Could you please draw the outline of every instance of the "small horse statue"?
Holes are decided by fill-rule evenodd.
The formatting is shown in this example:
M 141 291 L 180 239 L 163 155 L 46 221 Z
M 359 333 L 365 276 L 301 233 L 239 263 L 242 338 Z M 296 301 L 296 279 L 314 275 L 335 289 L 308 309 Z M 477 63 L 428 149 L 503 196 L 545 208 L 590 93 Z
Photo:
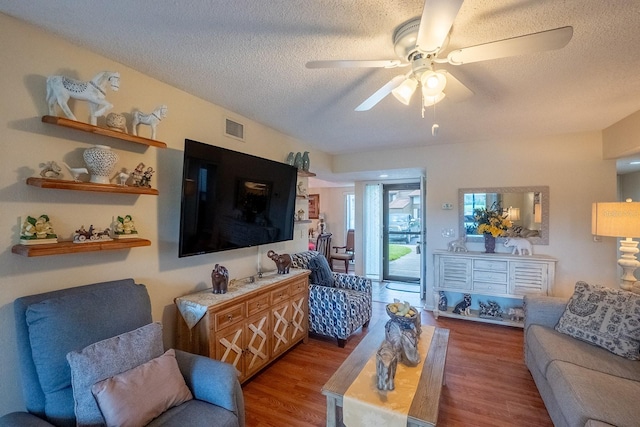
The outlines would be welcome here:
M 166 117 L 168 108 L 166 105 L 159 105 L 152 113 L 148 114 L 143 113 L 137 110 L 133 112 L 132 133 L 134 136 L 138 136 L 138 131 L 137 129 L 140 124 L 150 125 L 151 129 L 151 139 L 156 140 L 156 129 L 159 122 Z
M 49 76 L 46 81 L 47 101 L 50 115 L 55 115 L 55 104 L 57 103 L 69 119 L 77 121 L 77 119 L 68 106 L 68 102 L 70 98 L 86 101 L 89 103 L 90 113 L 90 124 L 97 126 L 97 117 L 102 116 L 114 106 L 106 100 L 106 86 L 110 85 L 112 91 L 119 91 L 120 74 L 117 72 L 103 71 L 95 75 L 92 80 L 88 82 L 76 80 L 65 76 Z

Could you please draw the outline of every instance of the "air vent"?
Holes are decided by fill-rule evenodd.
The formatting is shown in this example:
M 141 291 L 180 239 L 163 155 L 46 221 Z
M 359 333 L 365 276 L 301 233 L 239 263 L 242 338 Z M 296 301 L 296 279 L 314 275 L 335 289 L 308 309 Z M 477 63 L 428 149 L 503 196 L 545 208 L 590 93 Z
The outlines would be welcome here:
M 234 121 L 227 118 L 225 122 L 225 135 L 239 140 L 244 142 L 244 125 L 240 123 Z

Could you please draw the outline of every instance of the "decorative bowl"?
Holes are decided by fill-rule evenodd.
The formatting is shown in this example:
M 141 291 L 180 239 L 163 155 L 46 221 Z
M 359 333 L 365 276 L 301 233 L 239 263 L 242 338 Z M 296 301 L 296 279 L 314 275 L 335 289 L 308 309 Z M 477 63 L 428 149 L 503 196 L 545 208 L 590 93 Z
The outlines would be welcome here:
M 407 326 L 414 325 L 416 321 L 417 316 L 419 316 L 419 312 L 414 306 L 409 306 L 410 313 L 413 312 L 413 314 L 411 314 L 407 317 L 406 315 L 399 315 L 395 313 L 391 307 L 393 304 L 397 307 L 399 303 L 395 303 L 387 304 L 386 307 L 386 311 L 389 316 L 392 320 L 400 323 Z

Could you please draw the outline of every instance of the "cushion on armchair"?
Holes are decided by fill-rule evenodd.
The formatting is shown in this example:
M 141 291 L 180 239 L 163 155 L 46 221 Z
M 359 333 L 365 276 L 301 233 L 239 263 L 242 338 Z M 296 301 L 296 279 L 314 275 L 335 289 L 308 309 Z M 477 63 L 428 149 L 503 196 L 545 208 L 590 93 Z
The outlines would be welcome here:
M 67 356 L 71 372 L 76 417 L 78 426 L 87 426 L 104 424 L 104 419 L 91 390 L 92 386 L 96 383 L 123 372 L 141 365 L 163 354 L 162 327 L 161 323 L 151 323 L 140 328 L 90 345 L 79 351 L 72 351 Z
M 322 286 L 332 286 L 334 281 L 333 273 L 325 257 L 320 255 L 311 258 L 308 262 L 308 268 L 311 272 L 309 279 L 310 283 L 315 284 Z
M 108 425 L 129 426 L 145 425 L 155 418 L 171 408 L 193 399 L 193 395 L 186 385 L 175 358 L 175 350 L 171 349 L 162 355 L 134 368 L 94 384 L 91 389 L 93 394 Z

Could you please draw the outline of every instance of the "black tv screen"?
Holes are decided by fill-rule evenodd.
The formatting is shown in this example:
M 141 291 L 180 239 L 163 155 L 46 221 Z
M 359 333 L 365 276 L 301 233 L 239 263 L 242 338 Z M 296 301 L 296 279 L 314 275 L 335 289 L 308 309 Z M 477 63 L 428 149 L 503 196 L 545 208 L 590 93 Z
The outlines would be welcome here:
M 184 153 L 179 245 L 179 257 L 183 257 L 279 242 L 293 239 L 296 193 L 297 169 L 290 165 L 186 139 Z

